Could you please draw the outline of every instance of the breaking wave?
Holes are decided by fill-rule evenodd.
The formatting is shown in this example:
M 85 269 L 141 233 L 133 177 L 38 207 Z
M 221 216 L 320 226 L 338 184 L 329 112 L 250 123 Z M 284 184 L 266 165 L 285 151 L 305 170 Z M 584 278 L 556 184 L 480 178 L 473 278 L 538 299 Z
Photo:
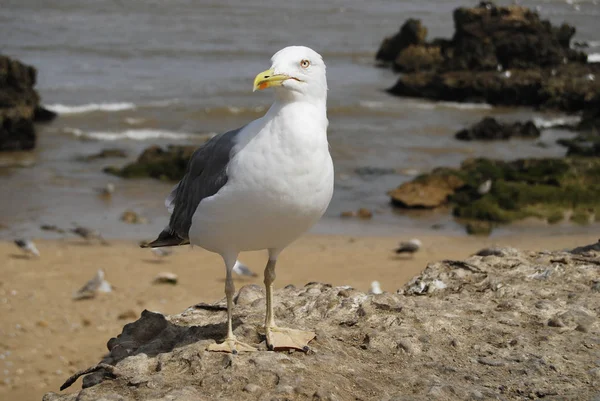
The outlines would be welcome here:
M 534 124 L 541 129 L 546 129 L 554 127 L 569 126 L 573 126 L 579 123 L 582 117 L 576 116 L 562 116 L 564 117 L 559 117 L 544 119 L 546 118 L 537 117 L 533 119 Z
M 57 104 L 45 105 L 46 108 L 59 114 L 77 114 L 100 111 L 107 112 L 112 112 L 136 109 L 136 105 L 128 102 L 118 102 L 116 103 L 93 103 L 81 105 L 71 105 Z
M 141 141 L 151 139 L 160 139 L 181 140 L 199 136 L 194 134 L 162 130 L 144 129 L 133 129 L 117 132 L 105 132 L 99 131 L 85 132 L 79 129 L 72 128 L 64 130 L 79 138 L 90 139 L 105 141 L 112 141 L 128 139 Z

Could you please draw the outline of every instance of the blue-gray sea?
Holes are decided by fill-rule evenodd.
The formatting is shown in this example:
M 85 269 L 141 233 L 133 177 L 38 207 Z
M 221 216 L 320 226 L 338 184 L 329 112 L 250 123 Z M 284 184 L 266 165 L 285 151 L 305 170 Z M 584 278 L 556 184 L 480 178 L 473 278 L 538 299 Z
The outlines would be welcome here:
M 198 144 L 213 133 L 236 128 L 266 112 L 272 93 L 251 93 L 253 76 L 268 67 L 271 54 L 288 45 L 307 45 L 321 53 L 327 63 L 329 87 L 328 112 L 330 122 L 329 139 L 336 169 L 335 196 L 325 217 L 312 231 L 320 233 L 346 233 L 354 235 L 387 234 L 406 236 L 433 230 L 459 236 L 464 232 L 447 211 L 402 213 L 391 209 L 386 191 L 437 166 L 458 166 L 465 158 L 481 156 L 508 159 L 565 155 L 565 150 L 554 143 L 557 138 L 574 135 L 558 128 L 547 128 L 539 140 L 482 143 L 456 141 L 453 133 L 489 114 L 503 120 L 532 119 L 545 126 L 576 117 L 522 108 L 496 108 L 483 104 L 436 103 L 424 100 L 393 97 L 384 91 L 397 80 L 394 72 L 375 67 L 374 55 L 383 37 L 395 33 L 407 17 L 420 18 L 429 30 L 429 38 L 453 35 L 452 10 L 459 6 L 473 6 L 477 2 L 373 0 L 301 1 L 265 0 L 209 1 L 187 0 L 3 0 L 0 9 L 0 52 L 38 67 L 38 89 L 46 106 L 59 113 L 59 119 L 40 128 L 37 150 L 16 156 L 0 155 L 0 211 L 1 237 L 53 235 L 39 231 L 41 223 L 69 227 L 73 222 L 96 228 L 109 237 L 151 238 L 169 219 L 162 201 L 172 185 L 154 180 L 123 180 L 101 173 L 104 165 L 121 165 L 136 158 L 150 144 Z M 575 40 L 591 42 L 587 50 L 598 58 L 600 43 L 598 1 L 522 1 L 555 23 L 568 22 L 578 28 Z M 524 230 L 566 232 L 591 229 L 565 224 L 549 227 L 531 223 L 497 230 L 497 234 Z M 129 158 L 83 163 L 78 157 L 115 147 L 127 150 Z M 339 219 L 340 212 L 364 207 L 376 211 L 373 220 Z M 119 221 L 120 214 L 129 208 L 150 219 L 149 225 L 129 225 Z M 111 182 L 117 186 L 111 201 L 99 198 L 95 190 Z M 356 171 L 363 167 L 391 169 L 393 174 L 363 176 Z

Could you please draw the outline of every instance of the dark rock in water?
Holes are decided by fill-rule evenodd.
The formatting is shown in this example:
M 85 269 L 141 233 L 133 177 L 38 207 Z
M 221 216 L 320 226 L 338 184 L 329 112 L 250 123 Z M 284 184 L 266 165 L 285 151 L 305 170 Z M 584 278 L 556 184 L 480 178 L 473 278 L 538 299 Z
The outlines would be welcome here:
M 469 128 L 461 130 L 454 135 L 458 140 L 506 140 L 512 137 L 531 138 L 536 138 L 540 136 L 540 131 L 532 121 L 528 121 L 524 123 L 519 122 L 509 123 L 501 123 L 491 117 L 485 117 L 484 119 Z
M 589 48 L 589 43 L 585 41 L 574 41 L 573 44 L 573 48 L 578 49 L 582 49 Z
M 556 142 L 568 148 L 567 153 L 568 156 L 600 157 L 600 95 L 598 95 L 586 108 L 583 112 L 582 119 L 575 129 L 581 132 L 577 137 L 570 139 L 561 139 Z
M 392 168 L 388 168 L 372 167 L 367 166 L 365 167 L 361 167 L 355 168 L 354 172 L 358 175 L 361 176 L 374 176 L 372 175 L 378 176 L 396 174 L 396 170 Z
M 583 64 L 571 63 L 553 68 L 503 71 L 473 71 L 467 70 L 436 72 L 421 72 L 402 75 L 397 82 L 388 92 L 400 96 L 421 97 L 437 100 L 448 101 L 488 103 L 494 105 L 517 105 L 539 107 L 575 112 L 588 108 L 591 99 L 600 93 L 600 79 L 590 80 L 585 77 L 600 76 L 600 63 L 592 64 Z
M 446 50 L 446 69 L 459 70 L 496 70 L 499 64 L 504 69 L 524 69 L 563 65 L 565 61 L 586 62 L 587 57 L 584 53 L 570 49 L 570 41 L 575 32 L 575 28 L 565 24 L 559 27 L 553 27 L 549 21 L 541 20 L 536 12 L 519 6 L 498 7 L 489 2 L 482 3 L 478 6 L 471 8 L 459 8 L 454 11 L 455 34 L 452 39 L 451 47 Z
M 600 66 L 587 63 L 587 54 L 570 48 L 571 39 L 575 33 L 575 28 L 567 24 L 553 27 L 549 21 L 540 19 L 537 13 L 521 6 L 498 7 L 490 2 L 482 2 L 479 6 L 471 8 L 458 8 L 453 13 L 455 32 L 451 40 L 437 39 L 430 43 L 424 41 L 425 36 L 416 34 L 427 30 L 414 20 L 409 20 L 397 35 L 384 41 L 377 55 L 376 59 L 392 62 L 395 69 L 405 73 L 389 91 L 394 95 L 421 97 L 437 100 L 468 102 L 485 102 L 495 105 L 516 105 L 539 106 L 570 111 L 578 111 L 584 109 L 592 97 L 600 92 L 600 80 L 590 80 L 585 78 L 600 71 Z
M 589 371 L 599 363 L 594 347 L 598 342 L 598 314 L 600 298 L 593 287 L 598 280 L 598 268 L 585 258 L 562 252 L 525 252 L 514 249 L 502 249 L 493 257 L 474 256 L 464 261 L 448 260 L 432 263 L 397 292 L 374 295 L 344 287 L 315 284 L 305 287 L 288 286 L 274 291 L 276 320 L 280 326 L 314 330 L 317 334 L 309 353 L 269 352 L 262 343 L 265 303 L 261 287 L 241 289 L 237 300 L 233 330 L 239 340 L 258 345 L 259 351 L 232 355 L 205 351 L 209 345 L 223 340 L 226 315 L 221 302 L 208 308 L 193 307 L 173 316 L 144 311 L 139 319 L 124 326 L 121 334 L 107 341 L 108 353 L 97 367 L 84 370 L 83 389 L 74 387 L 71 393 L 47 393 L 43 401 L 132 400 L 210 401 L 215 400 L 512 400 L 545 398 L 535 394 L 561 394 L 549 399 L 590 400 L 598 393 L 597 383 Z M 558 327 L 547 326 L 550 319 L 561 322 Z
M 47 109 L 41 106 L 39 106 L 35 109 L 34 114 L 34 122 L 39 123 L 45 123 L 49 122 L 53 120 L 57 117 L 57 113 L 53 111 Z
M 394 62 L 402 50 L 407 48 L 412 45 L 417 45 L 424 44 L 427 34 L 427 29 L 422 25 L 420 20 L 414 19 L 408 19 L 401 27 L 398 33 L 393 36 L 384 39 L 376 55 L 376 60 L 384 62 Z
M 40 101 L 38 93 L 34 89 L 37 73 L 35 68 L 24 64 L 17 60 L 0 55 L 0 151 L 29 150 L 35 148 L 36 136 L 34 121 L 48 121 L 54 118 L 54 114 L 38 105 Z
M 494 223 L 507 223 L 529 217 L 535 217 L 555 222 L 558 215 L 561 219 L 565 212 L 574 211 L 574 215 L 585 217 L 586 221 L 593 215 L 600 216 L 600 158 L 578 158 L 550 159 L 525 159 L 508 162 L 488 159 L 470 159 L 465 161 L 459 169 L 441 168 L 402 185 L 390 193 L 393 204 L 405 207 L 423 207 L 423 203 L 442 198 L 430 195 L 433 183 L 441 187 L 444 201 L 449 202 L 453 207 L 453 213 L 456 217 L 470 221 L 484 221 Z M 489 191 L 483 194 L 478 190 L 482 182 L 490 179 L 492 183 Z M 410 203 L 403 198 L 409 195 Z M 446 185 L 452 181 L 457 185 Z
M 493 229 L 492 223 L 485 221 L 470 221 L 465 226 L 466 231 L 469 235 L 473 235 L 486 236 L 490 235 Z
M 159 146 L 155 145 L 146 149 L 135 162 L 129 164 L 122 168 L 108 167 L 103 170 L 107 173 L 112 174 L 125 178 L 136 178 L 149 177 L 163 180 L 176 181 L 181 179 L 185 172 L 188 161 L 197 147 L 192 145 L 188 146 L 170 145 L 165 149 Z
M 559 139 L 557 143 L 568 148 L 567 152 L 567 156 L 599 157 L 600 157 L 600 132 L 596 131 L 597 132 L 585 133 L 580 134 L 576 137 L 571 139 Z
M 426 44 L 424 45 L 412 45 L 401 51 L 394 61 L 394 69 L 397 71 L 406 73 L 431 70 L 437 68 L 442 63 L 443 59 L 440 46 L 434 45 Z
M 82 161 L 92 161 L 100 159 L 113 158 L 125 158 L 129 156 L 126 151 L 122 149 L 116 148 L 106 148 L 97 153 L 84 156 L 77 158 Z
M 435 208 L 447 203 L 449 196 L 454 193 L 457 189 L 463 186 L 464 182 L 456 175 L 452 173 L 445 174 L 448 169 L 439 169 L 437 173 L 418 177 L 414 180 L 403 184 L 389 193 L 393 205 L 405 208 Z

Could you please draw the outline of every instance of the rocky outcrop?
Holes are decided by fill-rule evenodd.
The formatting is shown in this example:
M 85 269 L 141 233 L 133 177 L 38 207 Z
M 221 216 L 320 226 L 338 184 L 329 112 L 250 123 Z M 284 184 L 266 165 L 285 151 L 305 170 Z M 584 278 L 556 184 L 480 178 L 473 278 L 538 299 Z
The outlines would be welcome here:
M 181 179 L 185 172 L 189 159 L 198 146 L 187 146 L 169 145 L 166 149 L 155 145 L 144 150 L 135 162 L 129 164 L 122 168 L 114 167 L 108 167 L 104 169 L 105 172 L 125 178 L 137 178 L 148 177 L 171 181 L 176 181 Z
M 470 102 L 485 102 L 495 105 L 521 105 L 551 108 L 569 111 L 585 110 L 591 98 L 600 93 L 600 80 L 594 78 L 600 73 L 600 65 L 587 64 L 587 54 L 570 48 L 570 42 L 576 29 L 566 23 L 558 27 L 545 20 L 541 20 L 536 12 L 520 6 L 497 7 L 492 2 L 482 2 L 479 6 L 471 8 L 458 8 L 454 12 L 455 33 L 451 40 L 437 39 L 429 43 L 425 42 L 424 35 L 418 36 L 413 32 L 426 32 L 426 28 L 410 19 L 398 35 L 385 41 L 377 55 L 378 60 L 393 60 L 394 69 L 405 72 L 388 92 L 396 95 L 422 97 L 438 100 Z
M 376 55 L 377 60 L 384 63 L 393 63 L 402 51 L 411 46 L 426 44 L 427 28 L 423 26 L 420 20 L 410 18 L 400 28 L 399 32 L 393 36 L 384 39 Z
M 567 155 L 570 156 L 596 157 L 600 157 L 600 94 L 586 107 L 583 113 L 581 121 L 575 129 L 581 133 L 577 137 L 570 139 L 559 139 L 558 143 L 567 147 Z
M 0 151 L 29 150 L 35 148 L 36 136 L 34 122 L 42 122 L 51 121 L 56 114 L 41 107 L 38 93 L 34 89 L 37 73 L 35 68 L 24 64 L 17 60 L 0 55 Z
M 453 214 L 467 223 L 471 220 L 484 221 L 492 223 L 507 223 L 529 217 L 537 217 L 555 223 L 569 217 L 576 222 L 586 223 L 594 219 L 600 222 L 600 182 L 597 175 L 600 170 L 600 158 L 567 158 L 565 159 L 526 159 L 509 162 L 486 159 L 470 159 L 465 161 L 459 169 L 441 168 L 402 185 L 390 193 L 394 205 L 406 208 L 424 207 L 420 204 L 412 204 L 405 201 L 400 197 L 415 194 L 414 199 L 427 198 L 423 202 L 437 201 L 431 203 L 432 207 L 448 203 L 453 206 Z M 427 195 L 436 191 L 445 195 L 435 198 Z M 413 190 L 425 186 L 428 192 Z M 449 186 L 447 182 L 456 182 L 457 186 Z
M 167 316 L 146 310 L 138 321 L 126 325 L 120 335 L 108 341 L 109 354 L 83 378 L 83 389 L 71 394 L 47 393 L 43 401 L 134 400 L 354 400 L 442 400 L 527 399 L 574 400 L 591 399 L 597 394 L 600 375 L 595 348 L 600 330 L 598 315 L 600 304 L 598 273 L 600 254 L 590 251 L 579 254 L 564 252 L 524 252 L 508 248 L 492 248 L 464 261 L 448 260 L 429 264 L 425 270 L 397 292 L 370 295 L 351 288 L 312 283 L 300 288 L 289 286 L 275 292 L 275 314 L 281 325 L 314 329 L 317 334 L 308 353 L 267 352 L 262 332 L 265 302 L 261 287 L 252 285 L 241 288 L 236 298 L 234 334 L 243 341 L 258 344 L 259 351 L 235 355 L 207 352 L 206 347 L 222 338 L 226 319 L 224 302 L 196 305 L 177 315 Z
M 600 93 L 600 79 L 592 78 L 600 75 L 600 64 L 577 64 L 573 63 L 549 69 L 536 69 L 501 71 L 475 71 L 466 70 L 435 72 L 420 72 L 401 76 L 393 87 L 388 90 L 392 94 L 403 96 L 422 97 L 435 100 L 464 102 L 487 103 L 494 105 L 516 105 L 555 109 L 571 112 L 581 111 L 589 107 L 590 99 Z
M 528 121 L 524 123 L 519 122 L 509 123 L 502 123 L 491 117 L 485 117 L 481 121 L 466 129 L 461 130 L 454 135 L 458 140 L 507 140 L 512 137 L 529 138 L 538 138 L 540 135 L 540 131 L 532 121 Z

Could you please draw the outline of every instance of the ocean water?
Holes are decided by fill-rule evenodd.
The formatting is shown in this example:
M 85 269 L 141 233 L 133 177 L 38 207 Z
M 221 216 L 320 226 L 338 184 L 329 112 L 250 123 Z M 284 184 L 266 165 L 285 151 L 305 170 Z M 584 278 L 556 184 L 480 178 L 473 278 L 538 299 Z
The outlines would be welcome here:
M 60 114 L 56 121 L 39 127 L 39 145 L 34 152 L 14 156 L 0 155 L 0 224 L 0 237 L 51 235 L 39 231 L 39 224 L 66 226 L 76 223 L 96 227 L 109 237 L 149 238 L 166 223 L 168 217 L 162 203 L 172 184 L 149 180 L 122 180 L 102 173 L 103 166 L 126 164 L 151 144 L 199 144 L 212 134 L 238 127 L 265 113 L 273 94 L 251 92 L 254 75 L 268 67 L 271 55 L 284 46 L 300 44 L 312 47 L 323 55 L 327 65 L 329 87 L 328 112 L 330 122 L 329 139 L 336 169 L 335 196 L 324 220 L 314 228 L 314 232 L 406 235 L 430 230 L 434 224 L 449 234 L 462 234 L 460 226 L 446 213 L 400 212 L 390 207 L 386 191 L 436 166 L 458 166 L 465 158 L 481 156 L 508 159 L 565 155 L 554 140 L 574 134 L 552 127 L 576 117 L 522 108 L 496 108 L 483 104 L 462 104 L 393 97 L 384 92 L 397 80 L 393 72 L 375 67 L 373 57 L 383 37 L 394 33 L 408 17 L 421 18 L 429 30 L 429 38 L 453 35 L 452 9 L 476 3 L 441 0 L 422 2 L 387 0 L 305 1 L 81 0 L 41 1 L 27 0 L 4 0 L 0 9 L 0 51 L 38 67 L 38 89 L 46 106 Z M 548 1 L 521 2 L 555 23 L 569 22 L 578 28 L 575 40 L 590 42 L 589 52 L 596 61 L 600 55 L 600 37 L 596 28 L 600 12 L 598 1 Z M 532 119 L 547 128 L 539 140 L 484 143 L 455 141 L 453 133 L 480 119 L 489 114 L 503 120 Z M 83 163 L 77 159 L 109 147 L 127 150 L 129 158 Z M 364 207 L 376 211 L 372 221 L 339 220 L 340 212 Z M 149 225 L 128 225 L 119 221 L 120 214 L 130 208 L 151 219 Z M 118 188 L 111 201 L 99 199 L 95 191 L 110 181 Z M 392 169 L 397 173 L 374 176 L 359 175 L 357 169 L 365 167 Z M 570 226 L 556 226 L 553 230 L 575 230 Z

